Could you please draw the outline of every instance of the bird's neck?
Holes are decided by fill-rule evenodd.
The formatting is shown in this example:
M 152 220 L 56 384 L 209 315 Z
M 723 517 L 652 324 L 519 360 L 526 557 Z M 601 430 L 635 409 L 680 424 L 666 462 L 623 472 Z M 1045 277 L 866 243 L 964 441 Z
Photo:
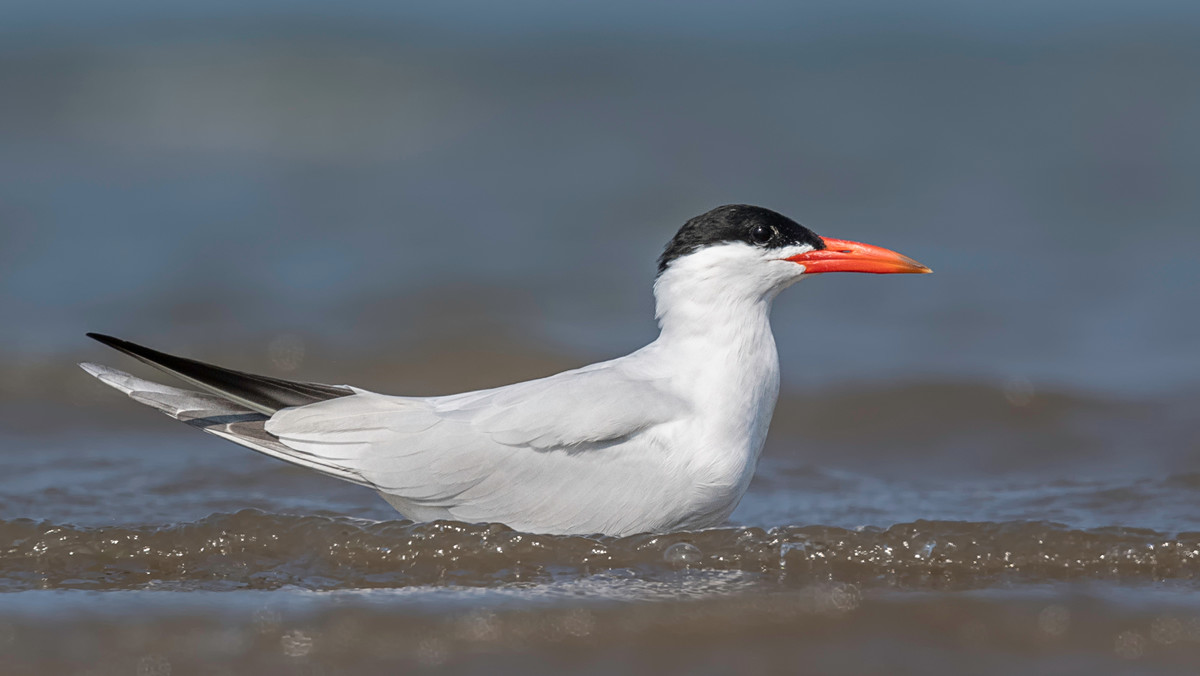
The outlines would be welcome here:
M 650 373 L 658 375 L 675 390 L 675 394 L 690 403 L 693 416 L 682 433 L 688 453 L 687 462 L 704 482 L 723 496 L 716 500 L 731 510 L 747 488 L 763 446 L 779 393 L 779 361 L 768 317 L 775 293 L 752 293 L 734 283 L 720 283 L 719 277 L 672 275 L 668 269 L 655 284 L 657 315 L 661 331 L 658 339 L 641 352 Z
M 744 293 L 741 289 L 716 283 L 692 280 L 685 284 L 678 284 L 665 273 L 656 284 L 656 317 L 660 330 L 660 340 L 674 343 L 699 342 L 715 342 L 733 345 L 753 337 L 763 328 L 769 336 L 769 314 L 773 298 L 762 294 Z
M 693 387 L 702 398 L 719 399 L 722 406 L 730 406 L 769 420 L 778 393 L 779 375 L 778 358 L 769 320 L 771 305 L 777 292 L 766 292 L 744 283 L 717 275 L 678 274 L 669 268 L 655 283 L 656 313 L 661 335 L 650 347 L 663 359 L 670 362 L 674 378 Z

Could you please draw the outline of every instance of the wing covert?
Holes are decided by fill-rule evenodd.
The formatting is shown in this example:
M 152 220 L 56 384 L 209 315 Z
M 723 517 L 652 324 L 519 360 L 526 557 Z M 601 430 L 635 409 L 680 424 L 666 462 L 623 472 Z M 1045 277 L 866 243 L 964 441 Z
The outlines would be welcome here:
M 603 368 L 569 372 L 497 389 L 428 399 L 396 397 L 360 391 L 354 395 L 277 412 L 266 424 L 266 430 L 299 453 L 360 474 L 386 494 L 402 497 L 422 507 L 446 508 L 453 517 L 471 520 L 472 514 L 485 512 L 483 505 L 512 504 L 515 518 L 532 504 L 569 505 L 571 494 L 590 488 L 577 485 L 582 479 L 599 484 L 630 480 L 629 476 L 604 477 L 606 466 L 628 468 L 646 465 L 640 475 L 650 480 L 656 462 L 644 444 L 613 443 L 675 418 L 684 410 L 682 402 L 647 380 L 633 379 Z M 623 461 L 610 464 L 603 459 L 606 454 L 620 454 Z

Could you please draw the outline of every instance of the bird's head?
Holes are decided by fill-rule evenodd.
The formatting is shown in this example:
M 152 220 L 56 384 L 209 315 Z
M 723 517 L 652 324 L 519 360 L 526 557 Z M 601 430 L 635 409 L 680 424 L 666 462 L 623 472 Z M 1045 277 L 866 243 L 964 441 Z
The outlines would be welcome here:
M 781 214 L 764 208 L 747 205 L 727 205 L 716 208 L 686 222 L 667 246 L 658 262 L 660 284 L 667 275 L 677 278 L 672 285 L 686 285 L 690 281 L 708 286 L 713 283 L 733 291 L 770 298 L 784 288 L 807 276 L 832 272 L 855 272 L 881 274 L 932 272 L 926 266 L 891 250 L 856 242 L 822 237 Z

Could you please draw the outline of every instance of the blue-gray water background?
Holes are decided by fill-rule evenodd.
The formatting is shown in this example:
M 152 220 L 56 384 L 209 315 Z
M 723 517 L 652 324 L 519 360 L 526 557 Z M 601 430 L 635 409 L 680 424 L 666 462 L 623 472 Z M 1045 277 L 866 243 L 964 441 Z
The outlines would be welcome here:
M 9 2 L 0 8 L 0 529 L 5 535 L 4 588 L 35 598 L 0 612 L 0 649 L 27 649 L 25 665 L 48 673 L 64 667 L 14 637 L 68 630 L 90 638 L 74 663 L 116 670 L 189 663 L 186 649 L 115 647 L 74 613 L 100 606 L 71 594 L 137 594 L 157 584 L 196 595 L 225 590 L 161 565 L 218 534 L 286 528 L 317 533 L 296 550 L 319 549 L 345 535 L 292 519 L 313 513 L 390 520 L 393 514 L 373 496 L 178 429 L 100 386 L 72 366 L 84 359 L 130 365 L 82 336 L 99 331 L 242 369 L 405 394 L 443 393 L 536 376 L 628 352 L 655 337 L 651 295 L 655 256 L 684 220 L 721 203 L 748 202 L 778 209 L 824 235 L 864 241 L 905 252 L 937 274 L 902 278 L 845 275 L 809 280 L 778 300 L 774 316 L 785 390 L 759 477 L 736 516 L 735 525 L 882 528 L 934 518 L 984 524 L 964 534 L 1010 552 L 993 530 L 1027 522 L 1054 522 L 1101 538 L 1081 555 L 1076 543 L 1041 552 L 1094 563 L 1104 528 L 1149 529 L 1141 547 L 1200 531 L 1200 4 L 1177 2 L 787 3 Z M 1153 636 L 1164 616 L 1189 625 L 1198 607 L 1191 567 L 1168 577 L 1192 615 L 1150 611 L 1144 628 L 1126 610 L 1144 596 L 1117 574 L 1113 585 L 1080 602 L 1054 574 L 1001 603 L 994 597 L 937 596 L 934 600 L 871 596 L 906 585 L 843 572 L 816 577 L 866 596 L 838 641 L 894 641 L 890 604 L 929 604 L 985 627 L 1030 606 L 1030 650 L 988 654 L 974 633 L 949 647 L 908 638 L 930 668 L 958 669 L 987 653 L 1000 670 L 1043 668 L 1046 610 L 1098 603 L 1112 614 L 1096 645 L 1047 649 L 1102 663 L 1194 657 Z M 306 568 L 290 555 L 229 554 L 249 573 L 228 588 L 355 589 L 381 585 L 417 591 L 356 610 L 403 624 L 416 607 L 452 622 L 473 597 L 445 599 L 430 591 L 460 573 L 488 608 L 509 608 L 596 581 L 567 544 L 558 559 L 537 564 L 566 574 L 525 593 L 470 559 L 444 564 L 442 575 L 378 580 L 354 565 Z M 57 570 L 37 544 L 65 528 L 60 547 L 87 553 L 111 535 L 105 528 L 193 529 L 153 559 L 103 557 Z M 631 553 L 632 581 L 601 580 L 585 590 L 603 598 L 683 595 L 709 600 L 721 580 L 678 582 Z M 407 652 L 356 655 L 463 667 L 439 633 Z M 803 620 L 789 616 L 743 637 L 746 654 L 787 661 L 786 645 L 760 642 Z M 182 621 L 207 622 L 217 607 L 259 609 L 259 600 L 181 601 Z M 137 598 L 113 605 L 132 627 L 167 611 Z M 653 665 L 665 652 L 589 663 L 606 668 Z M 588 621 L 602 639 L 632 645 L 601 613 Z M 827 667 L 869 672 L 872 667 L 830 648 Z M 636 605 L 612 624 L 669 622 Z M 229 660 L 237 669 L 263 657 L 252 640 Z M 796 552 L 794 535 L 776 535 L 776 561 Z M 545 650 L 506 652 L 513 670 Z M 703 555 L 729 556 L 714 540 Z

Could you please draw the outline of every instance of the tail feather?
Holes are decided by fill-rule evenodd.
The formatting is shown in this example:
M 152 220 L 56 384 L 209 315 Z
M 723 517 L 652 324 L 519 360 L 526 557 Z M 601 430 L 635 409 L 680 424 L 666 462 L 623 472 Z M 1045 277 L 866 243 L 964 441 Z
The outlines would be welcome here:
M 186 422 L 210 419 L 216 417 L 237 417 L 250 416 L 265 420 L 267 416 L 216 395 L 180 389 L 141 379 L 119 370 L 93 363 L 80 363 L 81 368 L 102 382 L 126 394 L 134 400 L 163 412 L 173 418 Z
M 88 332 L 89 337 L 200 388 L 256 412 L 269 415 L 283 408 L 299 406 L 353 394 L 353 390 L 347 387 L 292 381 L 245 373 L 171 355 L 110 336 Z
M 272 457 L 315 470 L 357 484 L 374 488 L 373 484 L 352 470 L 323 462 L 284 446 L 277 437 L 265 431 L 265 424 L 270 415 L 214 394 L 180 389 L 141 379 L 116 369 L 93 363 L 80 363 L 84 370 L 104 383 L 126 394 L 135 400 L 158 410 L 173 418 L 217 436 Z

